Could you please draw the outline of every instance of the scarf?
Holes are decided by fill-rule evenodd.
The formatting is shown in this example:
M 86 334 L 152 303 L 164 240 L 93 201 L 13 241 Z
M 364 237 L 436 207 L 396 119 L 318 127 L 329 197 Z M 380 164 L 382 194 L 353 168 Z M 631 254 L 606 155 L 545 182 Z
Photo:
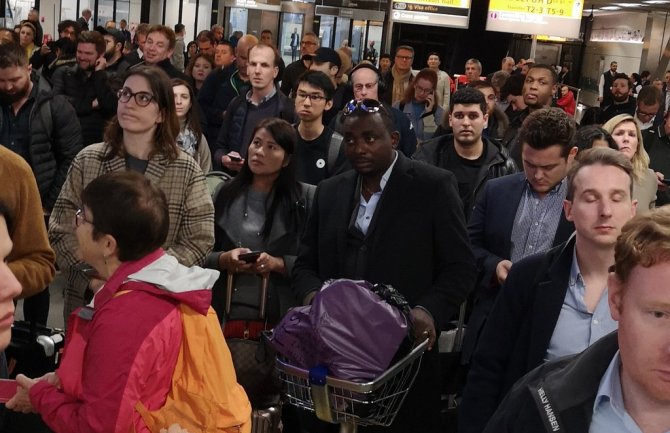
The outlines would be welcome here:
M 393 77 L 392 102 L 393 105 L 403 99 L 405 90 L 409 83 L 411 75 L 411 69 L 405 73 L 401 73 L 394 67 L 391 68 L 391 72 Z

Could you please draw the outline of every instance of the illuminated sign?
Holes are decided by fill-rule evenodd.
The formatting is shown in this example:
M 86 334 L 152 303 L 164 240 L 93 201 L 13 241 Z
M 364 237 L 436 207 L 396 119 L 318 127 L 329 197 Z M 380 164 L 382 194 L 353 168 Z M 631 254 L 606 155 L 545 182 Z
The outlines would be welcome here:
M 460 28 L 467 28 L 469 23 L 470 0 L 413 0 L 407 1 L 393 0 L 391 16 L 392 20 L 396 22 L 419 24 L 426 24 L 434 26 L 440 26 Z
M 490 0 L 487 21 L 486 30 L 504 32 L 536 35 L 538 34 L 569 38 L 578 38 L 582 16 L 583 0 Z

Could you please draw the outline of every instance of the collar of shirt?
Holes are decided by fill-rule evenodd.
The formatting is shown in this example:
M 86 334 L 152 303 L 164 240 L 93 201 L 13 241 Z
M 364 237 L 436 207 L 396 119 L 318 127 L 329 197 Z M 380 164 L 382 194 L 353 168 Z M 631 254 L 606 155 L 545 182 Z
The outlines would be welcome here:
M 561 181 L 549 190 L 545 196 L 557 194 L 562 192 L 563 188 L 563 186 L 567 183 L 567 179 L 565 176 Z M 527 193 L 531 194 L 533 197 L 537 197 L 537 195 L 529 181 L 526 178 L 526 185 L 525 185 Z
M 252 99 L 253 89 L 248 91 L 246 95 L 246 101 L 256 106 L 259 106 L 264 103 L 271 99 L 277 92 L 276 86 L 273 85 L 272 89 L 271 90 L 268 94 L 261 98 L 261 100 L 257 103 L 255 103 Z
M 604 374 L 601 380 L 596 396 L 594 404 L 594 412 L 598 411 L 602 406 L 609 403 L 617 416 L 623 419 L 626 412 L 624 407 L 621 384 L 620 373 L 620 353 L 617 351 Z
M 584 285 L 577 258 L 576 251 L 576 246 L 573 250 L 573 254 L 572 263 L 569 279 L 569 285 L 571 288 L 579 284 L 583 289 L 583 285 Z
M 382 177 L 380 183 L 380 192 L 384 192 L 383 191 L 390 177 L 391 173 L 398 158 L 398 152 L 394 150 L 395 156 L 394 154 L 394 159 L 392 163 Z

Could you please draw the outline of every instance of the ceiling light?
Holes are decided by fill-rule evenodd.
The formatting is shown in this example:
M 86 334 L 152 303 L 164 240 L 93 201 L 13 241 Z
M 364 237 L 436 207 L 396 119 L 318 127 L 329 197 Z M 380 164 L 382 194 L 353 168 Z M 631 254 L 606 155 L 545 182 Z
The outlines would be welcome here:
M 614 5 L 615 5 L 626 8 L 629 7 L 639 7 L 643 5 L 636 3 L 614 3 Z
M 654 5 L 657 4 L 665 4 L 670 3 L 670 0 L 643 0 L 643 3 L 648 4 Z
M 605 7 L 601 7 L 600 10 L 610 11 L 619 10 L 622 8 L 618 6 L 603 6 Z

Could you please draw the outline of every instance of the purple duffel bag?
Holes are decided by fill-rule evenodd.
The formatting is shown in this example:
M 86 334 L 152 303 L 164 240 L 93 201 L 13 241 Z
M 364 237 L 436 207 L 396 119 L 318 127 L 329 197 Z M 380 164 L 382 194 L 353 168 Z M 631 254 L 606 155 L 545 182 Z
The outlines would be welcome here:
M 311 305 L 291 309 L 268 337 L 271 346 L 292 364 L 307 369 L 325 365 L 330 376 L 345 380 L 366 381 L 375 379 L 389 367 L 400 346 L 407 338 L 410 326 L 408 316 L 409 308 L 403 297 L 388 286 L 376 285 L 363 281 L 340 279 L 326 282 L 314 298 Z

